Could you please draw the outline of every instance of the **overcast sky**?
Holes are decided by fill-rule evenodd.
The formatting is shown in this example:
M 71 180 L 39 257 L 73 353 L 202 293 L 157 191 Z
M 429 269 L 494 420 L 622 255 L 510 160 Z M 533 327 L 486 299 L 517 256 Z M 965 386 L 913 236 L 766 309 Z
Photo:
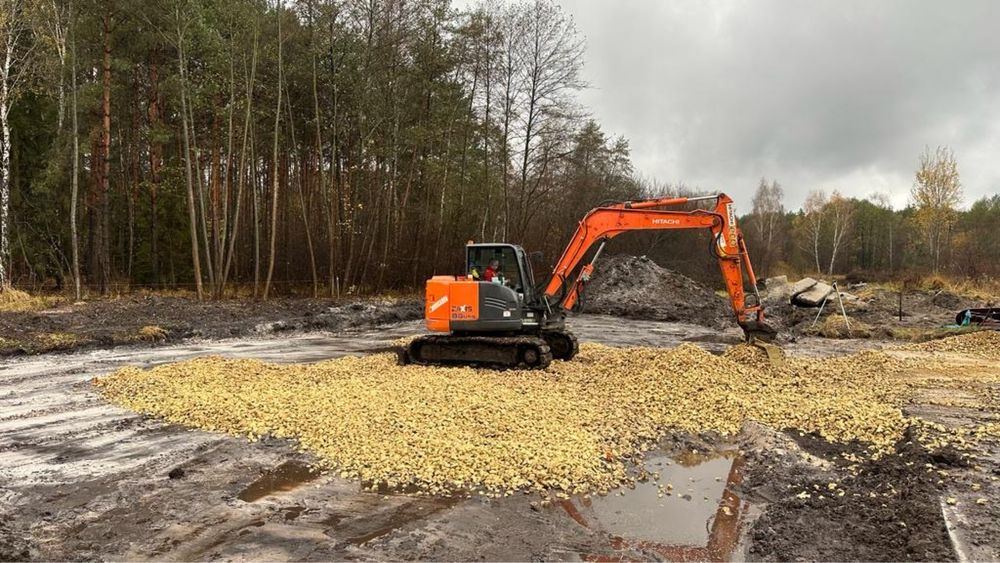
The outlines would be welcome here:
M 726 191 L 742 202 L 740 212 L 749 211 L 749 198 L 761 176 L 777 180 L 785 189 L 787 207 L 797 208 L 809 190 L 821 188 L 864 198 L 878 191 L 889 194 L 895 206 L 905 206 L 919 155 L 926 146 L 949 145 L 955 150 L 967 202 L 1000 191 L 1000 1 L 779 0 L 727 1 L 679 0 L 560 0 L 587 42 L 585 74 L 591 86 L 581 97 L 607 133 L 628 137 L 638 173 L 661 181 Z

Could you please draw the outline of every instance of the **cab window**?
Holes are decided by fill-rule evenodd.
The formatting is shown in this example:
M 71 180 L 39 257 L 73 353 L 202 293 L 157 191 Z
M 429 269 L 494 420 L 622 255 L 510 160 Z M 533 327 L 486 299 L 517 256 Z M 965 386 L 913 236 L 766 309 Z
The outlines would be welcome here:
M 469 247 L 468 252 L 468 261 L 466 274 L 473 276 L 477 280 L 485 282 L 491 276 L 497 279 L 504 285 L 513 289 L 518 292 L 523 293 L 524 289 L 517 257 L 513 247 Z M 487 272 L 494 261 L 496 266 L 495 271 Z

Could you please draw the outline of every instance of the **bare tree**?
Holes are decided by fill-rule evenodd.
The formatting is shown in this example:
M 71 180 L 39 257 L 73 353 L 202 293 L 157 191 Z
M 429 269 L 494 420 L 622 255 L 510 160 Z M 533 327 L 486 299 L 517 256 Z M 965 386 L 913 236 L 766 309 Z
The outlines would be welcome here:
M 175 6 L 176 28 L 176 36 L 179 62 L 180 88 L 182 109 L 181 114 L 183 138 L 186 189 L 187 189 L 187 202 L 190 231 L 192 259 L 197 297 L 200 301 L 203 297 L 203 290 L 199 248 L 197 228 L 197 219 L 195 206 L 194 183 L 192 173 L 190 136 L 187 119 L 186 64 L 184 45 L 188 22 L 182 15 L 180 3 Z
M 72 167 L 71 190 L 70 219 L 72 260 L 72 268 L 75 300 L 79 301 L 82 297 L 79 263 L 79 242 L 77 220 L 77 207 L 79 195 L 79 141 L 78 108 L 76 38 L 75 33 L 72 40 L 71 95 L 72 129 Z M 70 2 L 68 10 L 70 25 L 74 21 L 73 17 L 72 2 Z
M 832 194 L 830 199 L 823 208 L 823 213 L 827 216 L 829 225 L 832 230 L 831 237 L 831 253 L 828 271 L 828 275 L 833 275 L 837 257 L 845 236 L 852 226 L 854 208 L 851 202 L 835 190 Z
M 824 220 L 824 208 L 827 202 L 827 196 L 823 190 L 814 190 L 809 192 L 803 205 L 803 226 L 808 238 L 803 243 L 813 259 L 817 273 L 821 272 L 820 257 L 822 236 Z
M 500 61 L 497 67 L 497 76 L 496 81 L 499 85 L 501 100 L 501 135 L 499 146 L 502 169 L 503 201 L 502 239 L 508 240 L 512 220 L 511 215 L 510 170 L 511 153 L 510 148 L 515 121 L 519 112 L 520 99 L 518 82 L 523 62 L 520 53 L 520 32 L 524 17 L 514 6 L 507 6 L 497 19 L 498 34 L 501 38 Z
M 893 272 L 894 242 L 894 216 L 892 215 L 893 207 L 888 194 L 879 192 L 874 194 L 869 198 L 875 205 L 881 209 L 889 212 L 889 219 L 885 225 L 887 232 L 887 258 L 889 271 Z
M 770 271 L 775 257 L 779 255 L 779 232 L 784 214 L 783 199 L 783 188 L 774 180 L 769 185 L 765 177 L 761 179 L 752 201 L 753 233 L 759 244 L 754 250 L 757 255 L 761 256 L 760 263 L 760 271 L 765 274 Z
M 961 183 L 956 160 L 950 148 L 939 146 L 932 155 L 928 147 L 920 157 L 920 165 L 915 174 L 915 181 L 911 191 L 911 197 L 917 209 L 916 220 L 923 233 L 932 262 L 933 269 L 936 273 L 939 268 L 942 249 L 956 217 L 956 208 L 962 197 Z
M 220 291 L 224 288 L 227 281 L 235 252 L 235 246 L 239 231 L 240 210 L 244 192 L 244 188 L 247 181 L 246 175 L 247 167 L 248 143 L 251 125 L 251 120 L 253 105 L 253 90 L 256 78 L 258 55 L 259 28 L 256 17 L 253 21 L 253 45 L 251 55 L 250 67 L 246 77 L 245 104 L 245 112 L 242 130 L 242 139 L 237 180 L 237 189 L 235 207 L 228 248 L 221 277 Z
M 572 20 L 559 7 L 548 0 L 535 0 L 525 21 L 526 28 L 523 49 L 525 79 L 523 85 L 525 109 L 521 153 L 517 238 L 523 238 L 537 208 L 535 199 L 550 169 L 550 160 L 558 153 L 553 150 L 561 132 L 556 130 L 559 121 L 571 116 L 571 93 L 586 86 L 580 75 L 584 48 L 583 42 L 577 34 Z
M 267 275 L 263 292 L 263 299 L 267 300 L 272 280 L 276 249 L 277 222 L 279 183 L 278 157 L 281 107 L 283 86 L 283 69 L 281 23 L 283 7 L 282 0 L 278 0 L 276 13 L 277 17 L 277 34 L 278 54 L 277 99 L 275 112 L 273 146 L 271 225 L 270 238 L 270 248 Z

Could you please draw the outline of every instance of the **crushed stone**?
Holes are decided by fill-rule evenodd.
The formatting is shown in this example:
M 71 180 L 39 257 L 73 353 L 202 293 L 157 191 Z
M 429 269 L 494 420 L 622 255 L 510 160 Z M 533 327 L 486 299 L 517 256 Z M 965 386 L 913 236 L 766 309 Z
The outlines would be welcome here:
M 520 490 L 555 490 L 561 493 L 607 492 L 631 479 L 626 468 L 661 437 L 673 431 L 735 435 L 751 419 L 774 429 L 798 428 L 837 443 L 869 443 L 874 451 L 890 451 L 910 422 L 901 411 L 914 387 L 898 375 L 909 363 L 879 350 L 825 359 L 789 358 L 781 368 L 769 365 L 761 349 L 736 345 L 719 358 L 689 343 L 672 349 L 619 348 L 587 343 L 573 362 L 555 362 L 545 371 L 505 371 L 396 365 L 394 354 L 342 358 L 313 364 L 279 365 L 259 361 L 206 357 L 148 369 L 126 368 L 94 381 L 107 399 L 124 407 L 188 426 L 249 437 L 273 436 L 293 439 L 341 475 L 391 487 L 409 485 L 432 494 L 464 489 L 495 495 Z M 1000 333 L 992 337 L 973 334 L 956 337 L 948 346 L 967 350 L 999 347 Z

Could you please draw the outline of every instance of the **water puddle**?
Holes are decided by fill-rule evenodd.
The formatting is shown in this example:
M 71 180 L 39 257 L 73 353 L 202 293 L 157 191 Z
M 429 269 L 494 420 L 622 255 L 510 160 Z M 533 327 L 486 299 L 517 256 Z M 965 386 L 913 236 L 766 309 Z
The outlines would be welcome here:
M 560 507 L 580 525 L 607 533 L 611 552 L 622 552 L 622 557 L 593 554 L 583 558 L 594 561 L 619 560 L 629 552 L 637 552 L 656 559 L 671 561 L 730 561 L 739 540 L 745 513 L 749 507 L 731 489 L 741 482 L 743 460 L 732 451 L 715 452 L 708 454 L 690 451 L 678 456 L 653 456 L 647 458 L 645 466 L 649 472 L 660 477 L 637 483 L 633 489 L 625 488 L 603 497 L 575 498 L 563 501 Z
M 276 493 L 294 490 L 303 484 L 316 479 L 321 475 L 302 461 L 289 460 L 264 473 L 240 492 L 238 498 L 246 502 L 253 502 L 262 498 Z

